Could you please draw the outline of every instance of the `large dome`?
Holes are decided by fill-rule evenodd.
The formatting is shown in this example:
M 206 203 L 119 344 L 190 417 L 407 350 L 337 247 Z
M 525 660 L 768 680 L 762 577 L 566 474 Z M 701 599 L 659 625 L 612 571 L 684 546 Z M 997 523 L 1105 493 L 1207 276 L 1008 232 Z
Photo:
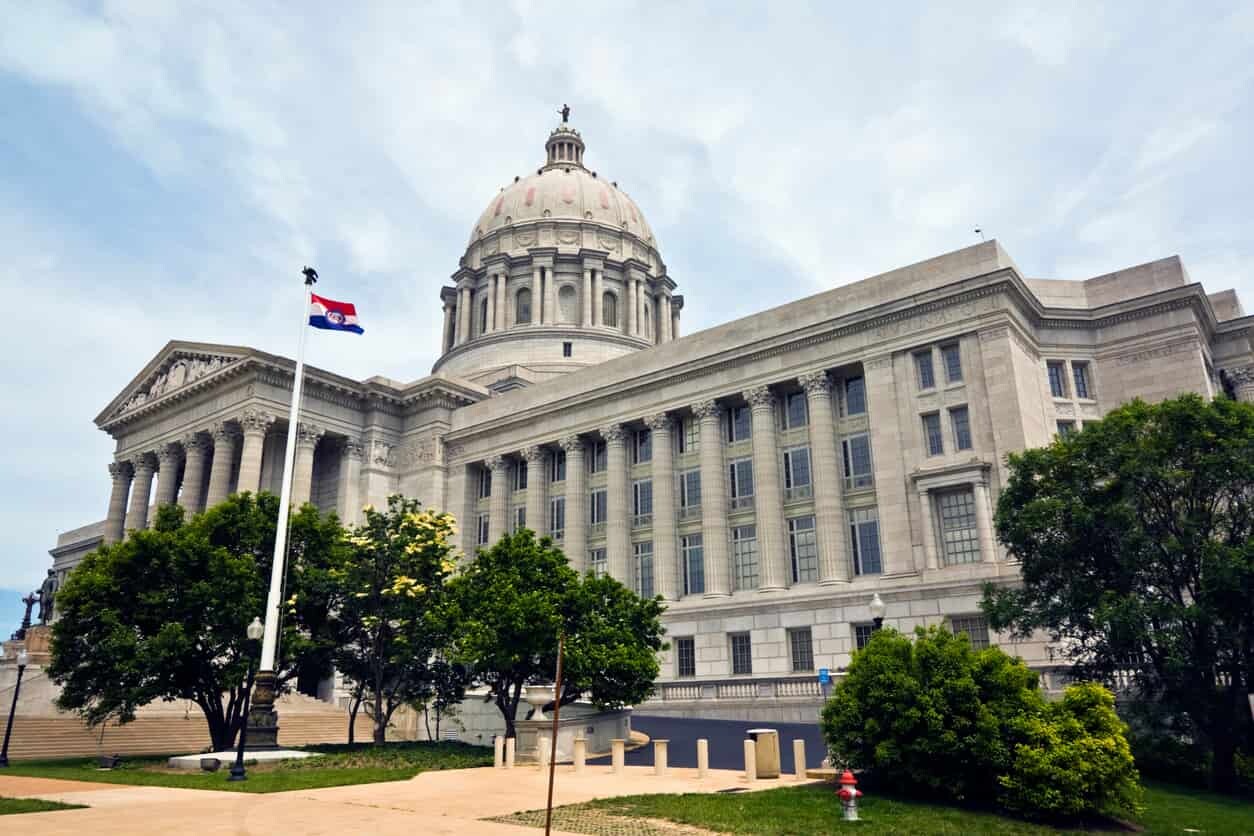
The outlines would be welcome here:
M 498 229 L 515 224 L 545 219 L 593 221 L 627 232 L 656 248 L 652 231 L 638 206 L 612 182 L 605 180 L 582 165 L 583 144 L 578 132 L 568 127 L 558 127 L 546 143 L 549 161 L 534 174 L 516 179 L 493 198 L 478 220 L 470 236 L 471 243 Z

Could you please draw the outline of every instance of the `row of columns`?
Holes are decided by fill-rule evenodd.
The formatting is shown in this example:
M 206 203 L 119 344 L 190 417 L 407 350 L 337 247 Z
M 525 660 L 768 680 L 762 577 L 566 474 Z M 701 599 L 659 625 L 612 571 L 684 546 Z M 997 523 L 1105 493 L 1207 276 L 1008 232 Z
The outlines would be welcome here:
M 155 506 L 179 503 L 191 515 L 223 502 L 231 492 L 257 492 L 261 489 L 262 463 L 266 437 L 276 421 L 276 415 L 250 408 L 236 418 L 220 421 L 203 430 L 194 431 L 177 440 L 109 464 L 112 483 L 103 536 L 108 543 L 121 541 L 127 531 L 148 528 L 153 479 L 157 479 Z M 326 431 L 320 426 L 302 422 L 298 426 L 292 487 L 292 503 L 298 506 L 311 500 L 314 450 Z M 361 442 L 349 439 L 345 444 L 340 484 L 356 487 L 364 450 Z M 240 452 L 238 476 L 232 480 L 237 448 Z M 353 501 L 349 508 L 356 508 L 356 498 L 345 494 L 343 503 Z

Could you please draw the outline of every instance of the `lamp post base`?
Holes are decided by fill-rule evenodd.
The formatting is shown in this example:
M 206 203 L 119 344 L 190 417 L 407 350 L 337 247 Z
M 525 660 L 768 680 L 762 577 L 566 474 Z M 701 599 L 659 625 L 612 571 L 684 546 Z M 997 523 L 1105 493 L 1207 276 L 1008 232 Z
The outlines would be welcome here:
M 247 719 L 247 732 L 248 750 L 279 750 L 278 735 L 279 730 L 278 715 L 274 708 L 276 683 L 276 677 L 273 671 L 260 671 L 255 678 L 250 710 Z

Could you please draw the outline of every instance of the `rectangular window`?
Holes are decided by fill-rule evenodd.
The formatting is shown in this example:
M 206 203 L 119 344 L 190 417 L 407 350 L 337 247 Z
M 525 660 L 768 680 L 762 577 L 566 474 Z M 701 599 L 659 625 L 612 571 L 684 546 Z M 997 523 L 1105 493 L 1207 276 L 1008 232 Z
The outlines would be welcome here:
M 600 489 L 591 492 L 589 496 L 590 502 L 590 512 L 589 521 L 591 525 L 603 525 L 607 520 L 607 489 Z
M 731 503 L 731 511 L 752 507 L 754 492 L 752 461 L 749 457 L 729 462 L 729 488 Z
M 1078 398 L 1089 399 L 1093 396 L 1090 393 L 1089 370 L 1089 364 L 1086 362 L 1073 362 L 1072 366 L 1075 395 Z
M 871 449 L 868 434 L 863 433 L 845 438 L 842 442 L 842 455 L 844 468 L 845 486 L 846 490 L 852 490 L 868 488 L 873 485 L 873 474 L 871 456 Z
M 1072 420 L 1061 420 L 1057 422 L 1057 435 L 1064 438 L 1075 432 L 1076 423 Z
M 972 648 L 976 650 L 982 650 L 990 647 L 990 642 L 987 618 L 982 614 L 975 614 L 971 615 L 950 616 L 949 621 L 954 634 L 959 635 L 964 633 L 968 635 Z
M 679 486 L 681 518 L 696 516 L 701 506 L 701 476 L 699 468 L 679 473 Z
M 944 558 L 946 565 L 979 562 L 980 557 L 973 489 L 967 487 L 961 489 L 942 492 L 938 495 L 939 514 Z
M 737 526 L 732 529 L 732 556 L 734 589 L 738 591 L 756 589 L 758 585 L 758 557 L 756 533 L 756 526 Z
M 1067 396 L 1066 387 L 1064 363 L 1060 361 L 1050 361 L 1047 365 L 1049 382 L 1052 396 L 1056 398 L 1064 398 Z
M 796 429 L 807 425 L 808 421 L 806 392 L 796 392 L 785 395 L 782 405 L 782 428 L 786 430 Z
M 477 522 L 477 545 L 487 545 L 489 537 L 489 514 L 479 514 Z
M 788 635 L 793 672 L 809 672 L 814 670 L 813 647 L 811 629 L 810 627 L 788 629 Z
M 950 383 L 961 382 L 963 377 L 960 348 L 959 344 L 955 343 L 946 345 L 941 347 L 942 356 L 946 375 L 946 382 Z
M 644 527 L 652 524 L 653 502 L 652 479 L 644 479 L 632 482 L 632 489 L 633 527 Z
M 681 536 L 681 550 L 684 575 L 684 595 L 704 594 L 703 540 L 701 533 Z
M 917 377 L 918 388 L 922 390 L 930 389 L 935 387 L 935 378 L 933 366 L 932 351 L 928 350 L 917 352 L 913 355 Z
M 965 406 L 949 408 L 949 414 L 954 438 L 955 450 L 970 450 L 973 446 L 969 418 L 969 409 Z
M 607 573 L 607 552 L 605 548 L 596 548 L 589 550 L 589 568 L 595 577 L 604 577 Z
M 564 539 L 566 500 L 564 496 L 550 498 L 550 513 L 549 530 L 552 537 L 556 540 Z
M 485 468 L 479 471 L 478 496 L 481 499 L 491 497 L 491 490 L 492 474 L 491 470 Z
M 563 450 L 558 450 L 550 454 L 549 468 L 550 482 L 556 483 L 565 481 L 566 477 L 566 452 Z
M 736 406 L 728 409 L 725 413 L 725 434 L 727 443 L 735 443 L 749 440 L 751 435 L 751 409 L 746 406 Z
M 651 461 L 652 457 L 652 450 L 651 431 L 647 429 L 643 429 L 633 432 L 632 459 L 632 464 L 641 464 Z
M 943 438 L 939 413 L 930 413 L 922 416 L 922 421 L 926 445 L 929 456 L 943 455 L 944 451 Z
M 634 576 L 636 593 L 643 598 L 654 598 L 653 545 L 652 541 L 633 543 Z
M 733 675 L 748 675 L 752 674 L 751 640 L 748 632 L 729 634 Z
M 513 530 L 516 532 L 526 527 L 526 510 L 525 506 L 520 506 L 515 509 Z
M 573 353 L 573 343 L 565 340 L 562 344 L 563 357 L 567 358 L 572 357 Z
M 849 511 L 850 538 L 854 571 L 856 575 L 878 574 L 882 572 L 882 565 L 877 510 L 876 508 L 863 508 Z
M 682 454 L 695 453 L 699 448 L 699 421 L 694 417 L 686 417 L 681 420 L 680 431 L 677 435 L 678 452 Z
M 607 446 L 604 440 L 594 441 L 591 446 L 588 458 L 588 473 L 594 473 L 604 472 L 607 467 Z
M 866 403 L 865 382 L 863 377 L 859 376 L 845 379 L 843 385 L 843 394 L 844 416 L 863 415 L 866 411 Z
M 513 472 L 514 478 L 514 482 L 513 491 L 519 491 L 526 490 L 528 485 L 528 461 L 520 461 L 515 463 Z
M 813 516 L 805 516 L 787 520 L 790 553 L 794 583 L 810 582 L 818 580 L 818 559 L 815 529 L 815 520 Z
M 874 624 L 854 624 L 853 626 L 855 645 L 855 650 L 862 650 L 870 640 L 874 633 Z
M 695 639 L 691 637 L 676 637 L 674 641 L 676 656 L 676 675 L 681 678 L 694 677 L 696 673 L 695 656 Z
M 808 447 L 797 447 L 783 451 L 784 497 L 785 501 L 794 501 L 808 498 L 812 495 L 810 467 L 810 452 Z

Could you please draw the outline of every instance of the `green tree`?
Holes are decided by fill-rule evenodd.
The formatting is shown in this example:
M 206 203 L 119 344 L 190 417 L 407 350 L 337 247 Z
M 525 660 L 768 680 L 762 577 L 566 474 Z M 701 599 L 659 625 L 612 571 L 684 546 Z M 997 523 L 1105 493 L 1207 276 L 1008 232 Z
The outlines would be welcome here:
M 353 718 L 362 700 L 368 700 L 375 743 L 383 743 L 391 717 L 402 704 L 424 703 L 433 696 L 437 682 L 447 688 L 447 672 L 437 656 L 447 643 L 441 612 L 446 582 L 456 567 L 449 540 L 454 532 L 452 516 L 421 509 L 420 503 L 397 495 L 390 497 L 386 513 L 366 505 L 363 522 L 349 532 L 339 560 L 328 572 L 328 585 L 334 588 L 332 628 L 338 645 L 334 653 L 335 666 L 354 687 Z
M 659 669 L 656 654 L 662 648 L 661 599 L 642 599 L 611 578 L 580 577 L 569 565 L 564 554 L 547 538 L 537 541 L 531 530 L 523 529 L 502 538 L 494 547 L 482 551 L 450 584 L 452 595 L 446 617 L 455 625 L 452 660 L 466 664 L 476 682 L 487 685 L 504 720 L 507 738 L 515 736 L 514 722 L 524 685 L 553 681 L 559 634 L 565 634 L 563 703 L 570 703 L 586 692 L 597 706 L 614 707 L 637 702 L 649 696 Z
M 1253 736 L 1247 699 L 1254 667 L 1254 406 L 1225 399 L 1210 401 L 1190 395 L 1152 405 L 1137 400 L 1049 446 L 1009 456 L 1010 478 L 1000 497 L 996 518 L 998 536 L 1022 565 L 1022 586 L 1010 589 L 986 588 L 984 607 L 993 625 L 1023 637 L 1043 629 L 1082 677 L 1113 683 L 1118 675 L 1132 674 L 1140 693 L 1185 715 L 1213 752 L 1211 783 L 1215 789 L 1230 790 L 1235 786 L 1235 749 Z
M 58 596 L 58 621 L 54 624 L 49 674 L 62 688 L 57 705 L 77 712 L 92 726 L 106 720 L 131 721 L 140 707 L 156 700 L 186 699 L 195 703 L 204 714 L 214 749 L 229 749 L 243 720 L 243 696 L 251 685 L 246 675 L 257 649 L 246 640 L 246 625 L 263 613 L 279 500 L 270 494 L 238 494 L 186 523 L 180 506 L 162 506 L 152 529 L 133 532 L 125 541 L 102 547 L 87 556 L 70 576 Z M 278 674 L 281 685 L 290 681 L 303 668 L 324 673 L 330 639 L 324 628 L 325 602 L 311 589 L 303 606 L 294 608 L 284 623 Z M 307 567 L 325 562 L 333 544 L 341 538 L 339 522 L 307 506 L 293 516 L 287 587 L 300 595 Z

